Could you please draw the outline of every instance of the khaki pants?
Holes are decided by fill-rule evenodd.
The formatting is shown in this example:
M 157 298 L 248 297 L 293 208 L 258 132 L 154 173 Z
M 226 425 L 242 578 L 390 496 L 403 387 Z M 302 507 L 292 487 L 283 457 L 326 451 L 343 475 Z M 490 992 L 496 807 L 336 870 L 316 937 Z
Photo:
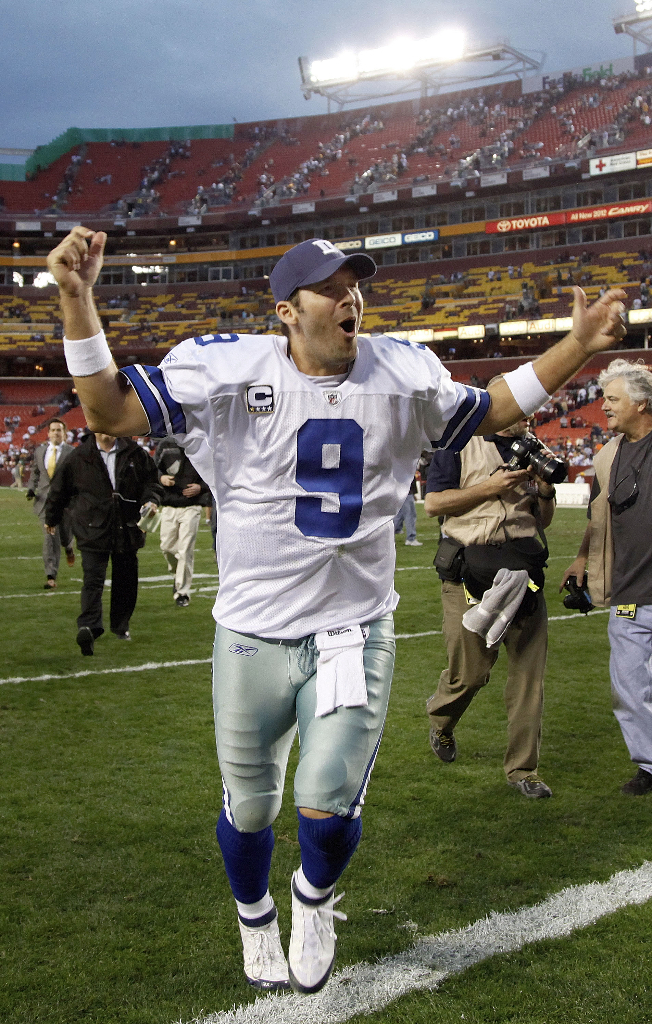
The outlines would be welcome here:
M 195 505 L 180 508 L 165 506 L 161 509 L 160 540 L 160 547 L 166 559 L 169 571 L 175 574 L 174 597 L 183 596 L 189 597 L 192 580 L 194 563 L 194 550 L 201 517 L 201 506 Z
M 516 782 L 537 769 L 540 744 L 543 700 L 543 683 L 547 651 L 547 611 L 543 593 L 539 591 L 537 606 L 533 613 L 508 629 L 503 642 L 507 651 L 508 671 L 504 695 L 508 718 L 508 744 L 504 759 L 504 768 L 509 781 Z M 442 582 L 443 624 L 449 665 L 441 674 L 437 690 L 427 702 L 427 711 L 434 729 L 451 733 L 480 688 L 489 682 L 491 671 L 498 657 L 500 644 L 487 649 L 483 638 L 463 627 L 461 618 L 469 607 L 461 584 Z

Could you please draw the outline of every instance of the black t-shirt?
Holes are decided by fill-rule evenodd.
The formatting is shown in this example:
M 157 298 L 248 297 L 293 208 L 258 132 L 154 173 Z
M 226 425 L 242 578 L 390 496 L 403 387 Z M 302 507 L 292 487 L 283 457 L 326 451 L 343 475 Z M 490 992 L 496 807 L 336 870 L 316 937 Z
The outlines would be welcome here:
M 609 483 L 609 494 L 615 503 L 626 501 L 636 488 L 638 493 L 635 503 L 620 512 L 611 503 L 611 521 L 614 553 L 611 604 L 652 605 L 652 431 L 638 442 L 628 442 L 623 439 L 612 465 Z

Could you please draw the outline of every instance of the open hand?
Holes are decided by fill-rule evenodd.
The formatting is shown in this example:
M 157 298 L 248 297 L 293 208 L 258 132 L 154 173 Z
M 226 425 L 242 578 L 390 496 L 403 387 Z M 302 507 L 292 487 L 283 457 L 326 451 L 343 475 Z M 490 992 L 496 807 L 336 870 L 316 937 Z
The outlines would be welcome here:
M 587 354 L 602 351 L 614 347 L 614 343 L 621 341 L 626 336 L 624 299 L 628 296 L 622 289 L 610 289 L 591 306 L 587 306 L 586 295 L 580 287 L 575 286 L 573 290 L 574 294 L 572 334 Z

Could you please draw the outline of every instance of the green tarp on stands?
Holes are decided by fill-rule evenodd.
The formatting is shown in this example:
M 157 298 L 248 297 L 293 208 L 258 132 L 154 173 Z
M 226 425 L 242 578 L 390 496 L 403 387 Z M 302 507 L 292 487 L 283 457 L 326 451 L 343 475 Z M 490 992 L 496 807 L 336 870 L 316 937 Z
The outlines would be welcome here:
M 221 125 L 182 126 L 135 129 L 86 129 L 70 128 L 47 145 L 37 147 L 21 169 L 28 174 L 33 174 L 39 167 L 42 171 L 64 154 L 84 143 L 95 142 L 117 142 L 182 141 L 200 139 L 233 139 L 234 128 L 232 124 Z M 15 178 L 6 180 L 24 180 Z
M 0 181 L 25 181 L 25 164 L 0 164 Z

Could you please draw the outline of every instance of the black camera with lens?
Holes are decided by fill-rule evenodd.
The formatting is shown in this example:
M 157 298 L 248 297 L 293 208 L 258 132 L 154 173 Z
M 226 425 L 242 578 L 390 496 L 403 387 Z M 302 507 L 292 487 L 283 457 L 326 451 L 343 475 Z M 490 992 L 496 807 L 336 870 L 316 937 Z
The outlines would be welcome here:
M 563 599 L 563 605 L 568 609 L 577 610 L 586 615 L 594 606 L 591 601 L 587 586 L 588 582 L 588 576 L 585 572 L 580 586 L 576 576 L 570 576 L 563 587 L 570 592 Z
M 541 480 L 550 485 L 560 483 L 566 479 L 568 470 L 565 461 L 556 457 L 532 434 L 528 433 L 515 439 L 510 448 L 512 454 L 507 465 L 508 470 L 513 471 L 532 468 L 532 470 Z

